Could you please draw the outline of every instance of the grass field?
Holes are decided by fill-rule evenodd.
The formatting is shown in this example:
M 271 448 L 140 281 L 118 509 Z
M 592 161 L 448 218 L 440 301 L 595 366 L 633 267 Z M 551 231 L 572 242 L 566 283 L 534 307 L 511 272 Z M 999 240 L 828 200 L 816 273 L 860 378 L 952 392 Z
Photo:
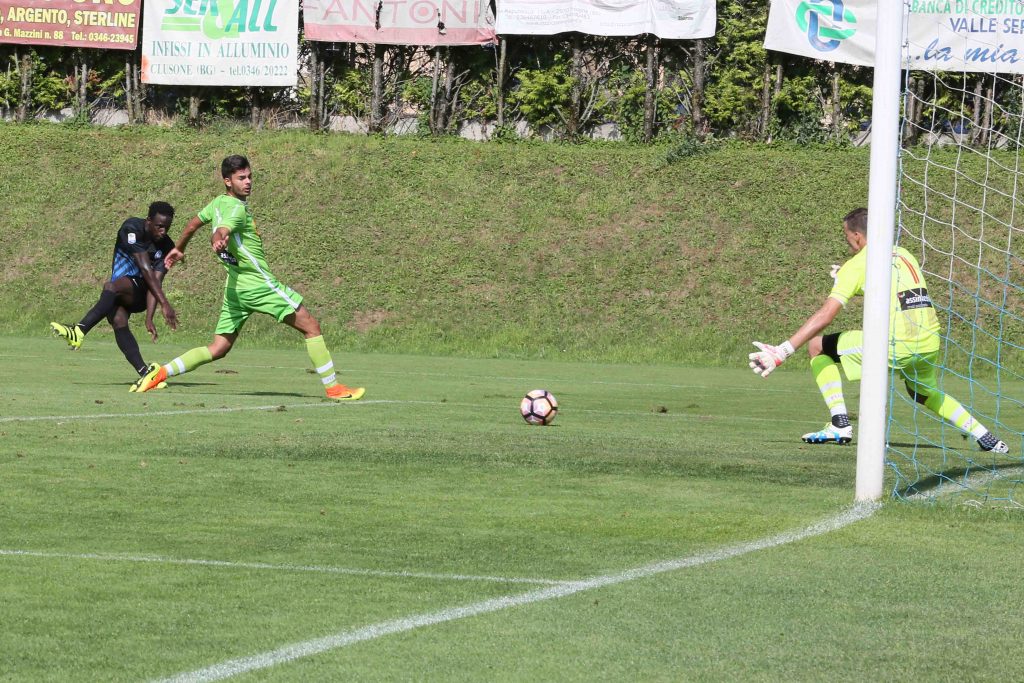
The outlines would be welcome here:
M 780 372 L 763 382 L 745 370 L 337 353 L 344 381 L 369 388 L 363 402 L 326 404 L 298 339 L 292 348 L 257 350 L 241 345 L 227 359 L 185 376 L 160 393 L 129 394 L 132 372 L 108 338 L 91 339 L 75 354 L 43 336 L 0 338 L 0 679 L 11 681 L 205 680 L 238 673 L 238 680 L 1019 680 L 1024 678 L 1024 622 L 1020 615 L 1020 568 L 1024 562 L 1019 512 L 888 502 L 880 510 L 852 510 L 855 448 L 803 445 L 798 436 L 824 422 L 820 399 L 807 373 Z M 516 413 L 520 395 L 541 386 L 557 394 L 562 410 L 551 427 L 528 427 Z M 187 347 L 142 343 L 147 360 L 167 360 Z

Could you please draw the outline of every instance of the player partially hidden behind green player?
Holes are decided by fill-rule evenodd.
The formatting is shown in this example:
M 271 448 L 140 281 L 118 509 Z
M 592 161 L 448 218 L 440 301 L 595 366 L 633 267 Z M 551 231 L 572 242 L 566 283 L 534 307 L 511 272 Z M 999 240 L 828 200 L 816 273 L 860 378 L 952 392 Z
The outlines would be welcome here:
M 262 239 L 256 229 L 247 200 L 252 190 L 253 172 L 245 156 L 233 155 L 223 159 L 221 170 L 226 192 L 212 201 L 189 221 L 176 246 L 165 258 L 168 269 L 184 257 L 184 251 L 193 234 L 203 225 L 212 224 L 211 246 L 227 271 L 223 302 L 213 341 L 207 346 L 194 348 L 164 365 L 156 366 L 136 383 L 136 390 L 143 392 L 156 388 L 168 378 L 188 372 L 228 354 L 246 320 L 255 312 L 266 313 L 304 334 L 308 354 L 325 388 L 328 398 L 336 400 L 356 400 L 363 396 L 365 389 L 347 387 L 337 381 L 334 365 L 321 333 L 319 323 L 302 303 L 302 296 L 276 279 L 265 261 Z
M 855 255 L 837 271 L 833 287 L 826 301 L 788 340 L 777 346 L 754 342 L 759 351 L 749 354 L 750 366 L 756 374 L 766 377 L 799 348 L 807 342 L 813 374 L 831 414 L 831 422 L 819 431 L 803 435 L 803 441 L 810 443 L 850 443 L 853 433 L 844 398 L 839 364 L 850 381 L 860 380 L 862 356 L 862 331 L 858 330 L 824 335 L 820 334 L 854 295 L 863 294 L 866 268 L 867 210 L 859 207 L 843 218 L 844 237 Z M 912 254 L 901 246 L 893 251 L 890 314 L 890 366 L 899 371 L 912 398 L 962 431 L 973 436 L 983 451 L 1007 453 L 1009 449 L 969 413 L 959 401 L 937 389 L 937 367 L 940 344 L 939 325 L 921 268 Z
M 106 282 L 96 304 L 74 325 L 51 321 L 50 328 L 54 335 L 64 339 L 73 350 L 80 348 L 86 335 L 105 317 L 113 328 L 115 340 L 126 359 L 142 377 L 151 369 L 143 360 L 137 341 L 129 328 L 130 314 L 146 311 L 146 327 L 155 342 L 158 336 L 153 320 L 155 309 L 158 303 L 169 326 L 175 330 L 177 326 L 177 316 L 161 288 L 166 271 L 164 260 L 175 244 L 167 235 L 174 217 L 174 209 L 169 203 L 160 201 L 150 204 L 146 219 L 134 217 L 125 220 L 118 231 L 113 254 L 110 279 Z

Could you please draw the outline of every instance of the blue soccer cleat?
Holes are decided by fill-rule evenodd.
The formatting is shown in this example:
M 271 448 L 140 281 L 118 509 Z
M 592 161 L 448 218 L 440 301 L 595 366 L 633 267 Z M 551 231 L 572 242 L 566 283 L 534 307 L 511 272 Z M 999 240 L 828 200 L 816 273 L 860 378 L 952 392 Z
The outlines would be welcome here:
M 843 444 L 848 444 L 852 441 L 853 433 L 852 426 L 847 426 L 842 428 L 838 428 L 829 423 L 821 430 L 802 435 L 802 440 L 807 443 L 816 444 L 824 444 L 828 443 Z

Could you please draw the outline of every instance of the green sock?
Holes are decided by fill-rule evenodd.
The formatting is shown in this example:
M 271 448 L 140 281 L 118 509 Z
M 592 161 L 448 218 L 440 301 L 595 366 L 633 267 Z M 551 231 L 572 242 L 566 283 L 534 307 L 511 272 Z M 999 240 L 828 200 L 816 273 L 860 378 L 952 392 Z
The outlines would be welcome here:
M 331 356 L 327 348 L 322 335 L 305 339 L 307 352 L 311 361 L 325 388 L 329 388 L 338 385 L 334 365 Z
M 812 358 L 810 364 L 817 384 L 831 415 L 847 414 L 841 377 L 838 366 L 832 358 L 823 354 Z
M 208 363 L 212 362 L 213 359 L 209 349 L 205 346 L 194 348 L 186 352 L 177 358 L 164 365 L 169 377 L 186 373 Z
M 988 430 L 969 413 L 959 401 L 937 390 L 932 391 L 924 403 L 925 407 L 929 409 L 962 431 L 971 434 L 976 438 L 980 438 L 986 434 Z

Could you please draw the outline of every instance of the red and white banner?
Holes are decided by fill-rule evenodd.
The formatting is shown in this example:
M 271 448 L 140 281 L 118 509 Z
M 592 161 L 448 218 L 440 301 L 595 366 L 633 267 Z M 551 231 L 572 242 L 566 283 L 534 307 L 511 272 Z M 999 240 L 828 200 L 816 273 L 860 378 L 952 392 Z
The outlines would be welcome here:
M 107 0 L 85 3 L 80 0 L 0 0 L 0 43 L 34 44 L 38 45 L 135 50 L 138 38 L 141 0 Z
M 569 31 L 601 36 L 629 36 L 652 34 L 664 39 L 693 39 L 713 36 L 716 28 L 716 0 L 498 0 L 497 32 L 501 35 L 552 35 Z
M 486 44 L 496 42 L 495 19 L 489 0 L 303 0 L 305 39 L 317 41 L 372 43 L 421 46 Z

